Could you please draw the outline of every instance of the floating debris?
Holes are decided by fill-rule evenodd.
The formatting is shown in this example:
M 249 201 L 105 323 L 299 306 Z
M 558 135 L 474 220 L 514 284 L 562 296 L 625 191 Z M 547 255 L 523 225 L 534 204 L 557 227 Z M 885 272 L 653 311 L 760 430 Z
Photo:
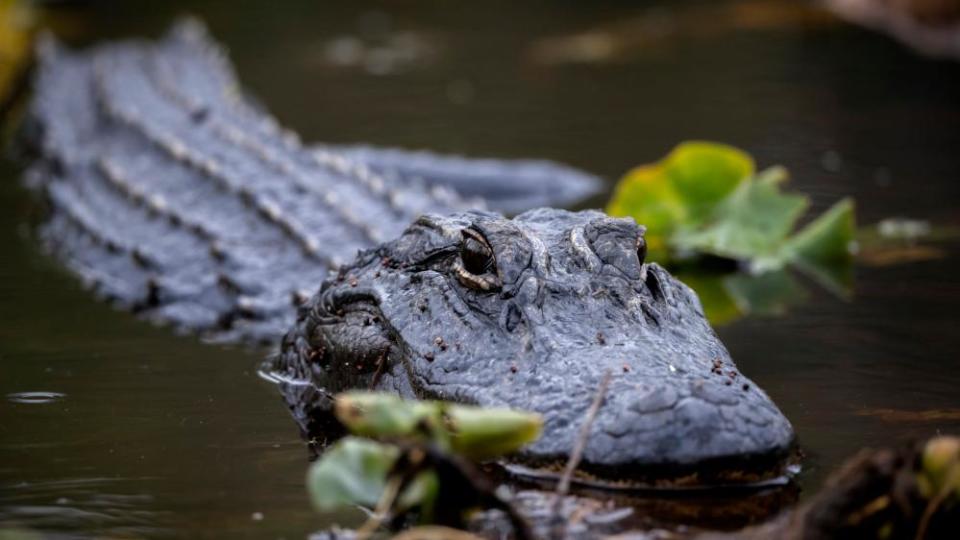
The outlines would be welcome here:
M 857 234 L 857 240 L 860 247 L 857 259 L 868 266 L 881 267 L 907 263 L 935 260 L 945 258 L 949 252 L 944 246 L 935 244 L 954 243 L 960 239 L 960 228 L 954 226 L 934 224 L 926 220 L 897 217 L 882 219 L 874 225 L 862 228 Z
M 938 1 L 918 2 L 895 2 L 880 0 L 824 0 L 823 5 L 839 16 L 849 21 L 890 35 L 923 54 L 930 56 L 960 59 L 960 6 L 954 2 Z
M 24 404 L 40 404 L 51 403 L 63 399 L 66 395 L 62 393 L 45 391 L 27 391 L 29 392 L 8 393 L 7 398 L 10 402 Z
M 429 64 L 436 55 L 436 48 L 430 40 L 418 33 L 410 31 L 396 31 L 369 38 L 353 35 L 344 35 L 333 38 L 322 45 L 316 61 L 324 65 L 342 68 L 358 68 L 371 75 L 384 76 L 405 72 Z
M 887 408 L 866 408 L 856 411 L 856 415 L 860 416 L 877 418 L 882 421 L 896 423 L 918 423 L 931 422 L 960 421 L 960 408 L 933 409 L 923 410 L 910 410 Z
M 539 39 L 530 44 L 525 56 L 534 63 L 544 65 L 581 64 L 597 64 L 627 61 L 655 50 L 699 39 L 712 39 L 744 31 L 779 31 L 789 27 L 806 29 L 832 26 L 837 23 L 837 18 L 813 2 L 785 2 L 778 0 L 740 0 L 729 2 L 706 2 L 684 7 L 670 7 L 656 6 L 642 10 L 636 15 L 618 19 L 612 22 L 596 25 L 570 33 Z
M 877 223 L 877 231 L 882 237 L 892 239 L 900 239 L 908 241 L 913 241 L 931 234 L 932 228 L 929 221 L 903 218 L 888 218 Z

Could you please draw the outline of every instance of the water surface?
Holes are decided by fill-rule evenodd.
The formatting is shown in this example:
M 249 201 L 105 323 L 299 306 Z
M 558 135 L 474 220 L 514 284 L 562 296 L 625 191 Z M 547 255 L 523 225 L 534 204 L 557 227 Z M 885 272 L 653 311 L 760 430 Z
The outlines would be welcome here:
M 424 1 L 359 5 L 349 2 L 154 3 L 95 2 L 87 9 L 59 16 L 60 27 L 80 41 L 119 35 L 156 35 L 184 8 L 202 16 L 230 50 L 243 82 L 260 101 L 307 140 L 375 143 L 480 155 L 549 157 L 615 178 L 635 164 L 655 160 L 681 139 L 706 138 L 736 144 L 755 154 L 761 166 L 781 163 L 791 168 L 795 188 L 811 194 L 817 212 L 843 196 L 855 196 L 862 223 L 900 214 L 960 225 L 960 64 L 922 59 L 884 37 L 849 26 L 791 15 L 758 28 L 708 7 L 716 2 L 661 2 L 638 8 L 623 2 L 545 3 L 441 3 Z M 308 455 L 275 390 L 254 373 L 262 352 L 214 346 L 149 325 L 97 301 L 44 252 L 29 231 L 41 207 L 17 185 L 18 170 L 5 163 L 0 178 L 0 527 L 22 526 L 64 536 L 231 536 L 300 538 L 334 520 L 349 522 L 356 514 L 322 518 L 310 510 L 302 484 Z M 889 267 L 857 267 L 854 296 L 846 301 L 808 282 L 809 300 L 780 318 L 750 318 L 718 329 L 740 367 L 773 397 L 794 424 L 807 457 L 800 483 L 806 494 L 819 488 L 829 470 L 857 449 L 960 430 L 956 414 L 915 421 L 877 411 L 960 410 L 960 338 L 956 308 L 960 301 L 960 262 L 952 245 L 941 260 Z M 612 36 L 654 36 L 583 61 L 544 59 L 545 40 L 598 29 Z

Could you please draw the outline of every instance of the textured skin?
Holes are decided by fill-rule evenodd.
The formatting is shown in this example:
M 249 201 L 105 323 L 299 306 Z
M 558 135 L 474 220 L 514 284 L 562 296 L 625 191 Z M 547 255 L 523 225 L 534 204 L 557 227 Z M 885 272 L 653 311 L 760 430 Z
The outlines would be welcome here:
M 606 370 L 614 376 L 583 456 L 582 473 L 607 479 L 679 484 L 752 482 L 779 472 L 794 439 L 791 426 L 765 393 L 740 373 L 705 319 L 696 294 L 655 264 L 642 264 L 636 250 L 643 229 L 629 219 L 614 219 L 594 211 L 572 212 L 540 208 L 511 219 L 484 212 L 422 217 L 396 240 L 360 254 L 354 263 L 341 269 L 301 311 L 297 327 L 286 335 L 271 370 L 285 382 L 288 401 L 308 433 L 321 432 L 330 395 L 347 388 L 368 387 L 397 392 L 407 397 L 430 398 L 538 411 L 546 417 L 544 435 L 519 456 L 521 462 L 541 467 L 563 460 L 569 453 L 585 413 Z M 475 290 L 458 279 L 464 228 L 482 233 L 493 249 L 500 290 Z
M 309 437 L 330 435 L 329 396 L 345 388 L 374 387 L 414 396 L 535 410 L 546 415 L 545 435 L 518 458 L 527 465 L 551 466 L 565 459 L 604 371 L 614 378 L 586 449 L 582 472 L 612 481 L 626 479 L 687 484 L 747 482 L 780 474 L 794 437 L 790 425 L 765 394 L 739 373 L 705 319 L 695 294 L 662 269 L 637 258 L 643 230 L 630 220 L 615 220 L 593 211 L 533 210 L 511 220 L 494 213 L 470 210 L 478 205 L 441 186 L 471 186 L 473 196 L 487 192 L 500 201 L 522 196 L 530 203 L 588 193 L 592 178 L 571 169 L 541 162 L 477 161 L 387 150 L 310 148 L 240 96 L 229 65 L 195 24 L 183 24 L 161 42 L 106 45 L 84 53 L 68 53 L 49 41 L 43 47 L 29 130 L 39 158 L 28 174 L 29 183 L 45 194 L 51 210 L 41 233 L 50 248 L 100 293 L 152 319 L 223 340 L 272 341 L 292 326 L 267 370 L 281 385 L 296 419 Z M 491 245 L 496 264 L 489 271 L 500 286 L 488 291 L 473 290 L 457 277 L 466 228 Z
M 410 151 L 362 146 L 333 146 L 325 148 L 367 165 L 398 183 L 424 182 L 429 185 L 439 185 L 453 189 L 460 195 L 482 199 L 489 208 L 508 214 L 516 214 L 532 208 L 551 206 L 569 206 L 596 194 L 600 188 L 596 178 L 553 162 L 542 160 L 512 160 L 508 172 L 504 170 L 504 161 L 496 159 L 473 159 L 454 156 L 443 156 L 427 151 Z
M 156 320 L 219 339 L 273 342 L 294 320 L 296 300 L 312 293 L 331 269 L 351 260 L 359 249 L 393 238 L 420 214 L 484 207 L 482 182 L 487 182 L 492 206 L 515 195 L 534 205 L 567 202 L 596 191 L 600 180 L 569 167 L 538 161 L 477 160 L 419 152 L 353 147 L 344 150 L 302 146 L 298 137 L 240 95 L 235 77 L 225 57 L 195 22 L 184 22 L 158 43 L 134 42 L 106 45 L 81 53 L 66 51 L 49 39 L 42 45 L 28 132 L 39 158 L 27 177 L 48 199 L 52 212 L 41 233 L 50 247 L 101 294 Z M 457 188 L 474 185 L 464 198 L 445 185 Z

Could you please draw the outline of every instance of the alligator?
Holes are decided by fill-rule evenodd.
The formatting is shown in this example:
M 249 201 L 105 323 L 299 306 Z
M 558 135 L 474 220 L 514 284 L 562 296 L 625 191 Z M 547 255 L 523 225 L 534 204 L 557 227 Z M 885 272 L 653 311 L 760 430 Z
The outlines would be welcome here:
M 241 91 L 225 54 L 196 22 L 186 22 L 158 41 L 126 41 L 73 52 L 46 37 L 39 45 L 33 102 L 23 128 L 35 159 L 24 178 L 47 201 L 48 213 L 38 232 L 45 246 L 98 294 L 146 318 L 220 342 L 281 342 L 264 366 L 263 375 L 276 382 L 306 438 L 321 438 L 332 433 L 331 396 L 342 389 L 361 387 L 395 392 L 401 395 L 538 411 L 546 419 L 542 438 L 510 460 L 519 474 L 548 474 L 569 457 L 583 417 L 601 380 L 609 378 L 609 388 L 576 476 L 582 483 L 673 488 L 755 484 L 781 478 L 794 459 L 792 426 L 765 392 L 739 371 L 706 319 L 696 294 L 655 263 L 645 261 L 644 227 L 591 210 L 532 209 L 511 218 L 489 208 L 511 210 L 511 204 L 566 205 L 595 191 L 597 179 L 572 168 L 544 161 L 477 160 L 401 150 L 306 145 Z

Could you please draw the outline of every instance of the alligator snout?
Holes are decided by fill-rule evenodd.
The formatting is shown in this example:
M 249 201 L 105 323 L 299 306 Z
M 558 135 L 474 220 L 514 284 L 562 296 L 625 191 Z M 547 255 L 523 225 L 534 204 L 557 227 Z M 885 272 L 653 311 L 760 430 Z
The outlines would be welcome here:
M 587 440 L 580 472 L 581 479 L 632 486 L 669 486 L 674 487 L 737 484 L 762 481 L 782 474 L 793 442 L 792 427 L 764 392 L 739 372 L 728 358 L 652 355 L 644 349 L 600 344 L 590 349 L 570 350 L 568 358 L 551 361 L 573 381 L 551 384 L 525 381 L 520 385 L 539 387 L 535 399 L 527 399 L 520 391 L 505 400 L 514 407 L 529 408 L 536 400 L 541 410 L 549 411 L 542 438 L 528 449 L 525 458 L 539 466 L 559 465 L 566 457 L 605 372 L 612 378 Z M 517 379 L 524 379 L 518 369 Z

